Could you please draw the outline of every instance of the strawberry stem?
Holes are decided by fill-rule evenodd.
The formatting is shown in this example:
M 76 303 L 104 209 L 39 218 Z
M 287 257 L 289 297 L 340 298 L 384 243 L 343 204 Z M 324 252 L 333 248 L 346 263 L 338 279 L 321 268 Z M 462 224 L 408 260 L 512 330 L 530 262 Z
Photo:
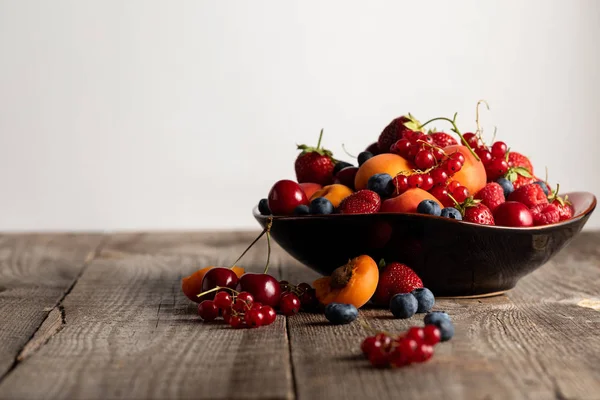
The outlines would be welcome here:
M 431 119 L 420 126 L 420 130 L 421 129 L 428 124 L 434 121 L 441 120 L 446 121 L 452 124 L 453 127 L 452 130 L 454 132 L 461 138 L 461 140 L 465 147 L 467 147 L 471 153 L 476 159 L 477 161 L 481 161 L 477 154 L 474 151 L 464 138 L 464 137 L 458 128 L 455 121 L 456 121 L 457 113 L 455 113 L 453 118 L 452 120 L 446 117 L 438 117 Z
M 357 156 L 355 156 L 349 153 L 345 147 L 344 143 L 343 145 L 342 143 L 342 147 L 344 151 L 349 157 L 353 158 L 357 158 Z
M 323 127 L 320 132 L 319 139 L 317 145 L 317 150 L 320 149 L 322 139 L 323 135 L 323 130 L 324 132 Z

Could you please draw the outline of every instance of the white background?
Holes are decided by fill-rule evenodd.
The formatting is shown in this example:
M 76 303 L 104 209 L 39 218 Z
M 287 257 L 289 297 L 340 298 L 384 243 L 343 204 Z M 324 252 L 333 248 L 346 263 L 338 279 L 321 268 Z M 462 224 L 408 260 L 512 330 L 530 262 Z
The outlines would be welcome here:
M 493 110 L 481 115 L 488 136 L 497 125 L 498 136 L 513 148 L 530 156 L 540 176 L 548 165 L 551 182 L 559 181 L 565 190 L 587 190 L 600 195 L 599 127 L 600 95 L 600 1 L 364 1 L 60 1 L 0 0 L 0 230 L 96 230 L 257 228 L 250 210 L 278 178 L 294 178 L 295 143 L 316 144 L 319 129 L 325 128 L 324 144 L 343 159 L 342 142 L 355 155 L 374 140 L 392 118 L 410 111 L 422 120 L 459 111 L 460 127 L 473 131 L 475 103 L 481 98 L 487 99 Z M 587 227 L 600 227 L 598 211 Z

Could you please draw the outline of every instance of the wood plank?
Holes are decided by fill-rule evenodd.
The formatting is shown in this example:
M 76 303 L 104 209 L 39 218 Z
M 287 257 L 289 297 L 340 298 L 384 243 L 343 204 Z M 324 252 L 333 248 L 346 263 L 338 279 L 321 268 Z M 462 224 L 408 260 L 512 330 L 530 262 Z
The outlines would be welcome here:
M 19 398 L 84 398 L 88 399 L 125 398 L 193 398 L 197 399 L 234 398 L 290 398 L 294 396 L 285 321 L 280 315 L 274 324 L 265 328 L 234 330 L 220 323 L 200 324 L 194 305 L 180 292 L 180 279 L 200 266 L 232 262 L 257 233 L 241 234 L 224 246 L 215 245 L 216 250 L 205 246 L 201 234 L 196 236 L 202 245 L 199 250 L 194 247 L 194 240 L 178 239 L 179 235 L 168 235 L 170 239 L 160 243 L 183 243 L 187 251 L 144 253 L 145 249 L 156 250 L 153 237 L 138 236 L 127 245 L 120 245 L 118 252 L 111 240 L 106 250 L 88 266 L 75 287 L 62 303 L 66 323 L 61 331 L 9 375 L 0 385 L 0 399 Z M 243 265 L 254 271 L 261 271 L 265 255 L 260 250 L 261 246 L 246 255 Z M 275 250 L 274 263 L 281 259 L 281 253 Z M 30 384 L 35 376 L 35 385 Z
M 577 307 L 577 302 L 594 294 L 600 286 L 599 249 L 600 233 L 585 233 L 579 237 L 553 261 L 527 277 L 506 296 L 475 300 L 440 299 L 435 308 L 448 311 L 455 321 L 456 335 L 452 341 L 437 347 L 434 359 L 428 363 L 398 370 L 375 370 L 360 355 L 359 345 L 369 333 L 357 322 L 346 326 L 330 326 L 321 315 L 303 314 L 287 319 L 298 398 L 339 398 L 352 399 L 375 398 L 388 399 L 397 396 L 404 398 L 480 398 L 493 399 L 560 398 L 597 399 L 600 389 L 600 313 L 590 308 Z M 413 325 L 422 325 L 422 314 L 405 321 L 392 319 L 388 310 L 361 310 L 361 318 L 379 330 L 399 332 Z M 284 279 L 312 281 L 314 274 L 301 267 L 282 270 Z
M 102 235 L 31 234 L 0 235 L 0 380 L 14 365 L 17 357 L 51 311 L 63 297 L 79 275 L 87 260 L 92 258 L 102 239 Z

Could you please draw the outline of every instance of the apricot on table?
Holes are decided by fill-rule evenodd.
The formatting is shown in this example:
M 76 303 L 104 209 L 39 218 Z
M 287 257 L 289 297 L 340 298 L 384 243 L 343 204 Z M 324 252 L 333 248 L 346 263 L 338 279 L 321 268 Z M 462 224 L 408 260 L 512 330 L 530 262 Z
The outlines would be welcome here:
M 422 200 L 432 200 L 438 203 L 442 209 L 444 207 L 441 202 L 425 190 L 418 188 L 413 188 L 408 190 L 396 197 L 385 200 L 381 205 L 380 212 L 410 213 L 416 213 L 418 205 Z
M 312 195 L 317 191 L 321 189 L 322 189 L 322 185 L 315 183 L 306 182 L 304 183 L 299 183 L 300 186 L 304 192 L 307 198 L 307 199 L 311 199 Z
M 371 176 L 381 173 L 386 173 L 393 177 L 403 171 L 409 171 L 413 169 L 413 165 L 409 161 L 398 155 L 390 153 L 385 153 L 372 157 L 361 165 L 355 177 L 355 188 L 357 191 L 366 188 L 368 180 Z
M 202 282 L 205 275 L 210 269 L 214 268 L 214 266 L 208 266 L 197 271 L 186 277 L 182 277 L 182 290 L 185 295 L 191 300 L 197 303 L 199 303 L 205 299 L 201 297 L 196 296 L 202 292 Z M 244 274 L 245 270 L 240 267 L 235 266 L 230 269 L 237 275 L 238 279 Z
M 471 195 L 474 195 L 486 185 L 487 177 L 483 163 L 475 158 L 466 146 L 458 145 L 444 147 L 444 152 L 449 155 L 450 155 L 458 151 L 464 156 L 465 161 L 462 167 L 451 179 L 458 181 L 461 185 L 466 187 Z
M 377 287 L 379 278 L 379 271 L 377 263 L 370 257 L 366 255 L 362 255 L 351 260 L 346 264 L 334 270 L 331 276 L 320 278 L 313 282 L 317 299 L 324 305 L 336 302 L 336 303 L 351 304 L 358 308 L 366 304 L 373 295 Z
M 352 194 L 353 192 L 351 189 L 344 185 L 340 184 L 333 184 L 323 187 L 322 189 L 315 192 L 310 199 L 311 201 L 317 198 L 322 197 L 327 198 L 332 204 L 336 209 L 344 199 Z

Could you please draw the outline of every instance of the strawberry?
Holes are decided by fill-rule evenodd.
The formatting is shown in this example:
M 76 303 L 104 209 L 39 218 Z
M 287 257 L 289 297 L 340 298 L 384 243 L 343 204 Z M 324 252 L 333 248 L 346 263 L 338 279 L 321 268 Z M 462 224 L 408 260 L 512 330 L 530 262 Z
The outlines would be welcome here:
M 557 187 L 548 198 L 549 203 L 555 205 L 559 211 L 559 221 L 567 220 L 573 217 L 574 211 L 572 204 L 568 199 L 568 195 L 563 197 L 558 196 L 559 187 L 560 187 L 557 183 Z
M 535 226 L 546 225 L 555 223 L 559 222 L 560 218 L 560 212 L 557 206 L 553 204 L 549 204 L 540 204 L 533 206 L 530 210 L 533 217 L 533 222 Z
M 303 151 L 297 158 L 295 162 L 295 170 L 298 183 L 303 183 L 310 182 L 320 184 L 324 186 L 333 183 L 333 172 L 335 165 L 335 161 L 332 157 L 332 153 L 328 150 L 320 148 L 323 132 L 323 130 L 321 130 L 318 143 L 316 148 L 305 146 L 307 145 L 297 145 L 298 149 Z
M 527 169 L 530 174 L 534 174 L 533 166 L 530 161 L 527 157 L 519 153 L 515 152 L 509 152 L 508 159 L 509 167 L 521 167 Z
M 384 129 L 380 135 L 378 141 L 378 148 L 381 153 L 386 153 L 390 152 L 390 148 L 394 143 L 403 138 L 405 131 L 420 131 L 420 124 L 409 112 L 408 116 L 401 116 L 391 121 Z
M 545 194 L 540 186 L 532 183 L 518 188 L 510 194 L 507 200 L 514 201 L 522 203 L 531 209 L 533 207 L 540 204 L 548 204 L 548 200 Z
M 421 280 L 415 272 L 411 268 L 404 264 L 396 262 L 392 262 L 386 266 L 380 274 L 378 285 L 372 299 L 376 304 L 388 306 L 392 297 L 399 293 L 409 293 L 418 288 L 423 288 L 423 284 Z
M 448 134 L 444 132 L 433 132 L 428 134 L 431 136 L 433 140 L 433 144 L 438 147 L 442 148 L 442 149 L 448 146 L 454 145 L 458 144 L 455 138 Z
M 381 199 L 377 193 L 369 190 L 360 190 L 345 198 L 339 206 L 339 212 L 342 214 L 369 214 L 378 212 L 381 205 Z
M 505 202 L 504 190 L 499 184 L 495 182 L 489 183 L 483 188 L 475 195 L 475 199 L 480 199 L 484 205 L 485 205 L 493 212 L 501 204 Z
M 486 205 L 480 202 L 478 202 L 473 205 L 471 205 L 465 208 L 463 217 L 463 221 L 486 225 L 495 225 L 495 223 L 492 212 L 490 210 Z

